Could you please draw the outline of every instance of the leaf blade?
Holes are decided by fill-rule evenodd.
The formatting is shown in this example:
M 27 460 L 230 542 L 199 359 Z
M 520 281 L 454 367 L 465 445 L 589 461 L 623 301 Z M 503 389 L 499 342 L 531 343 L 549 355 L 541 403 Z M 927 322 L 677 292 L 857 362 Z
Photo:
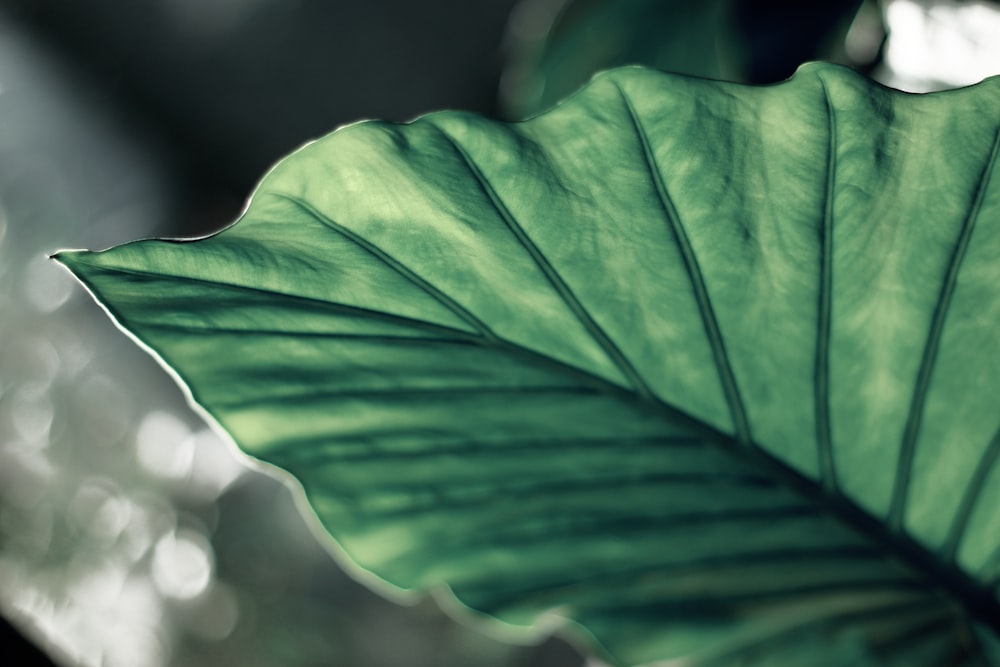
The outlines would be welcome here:
M 885 350 L 891 336 L 863 328 L 904 312 L 886 331 L 903 331 L 907 342 L 936 330 L 949 379 L 973 360 L 957 353 L 952 334 L 988 336 L 987 325 L 967 316 L 969 293 L 993 276 L 981 250 L 1000 237 L 997 187 L 966 184 L 976 161 L 946 154 L 984 224 L 958 226 L 971 258 L 958 263 L 947 239 L 962 194 L 935 208 L 951 216 L 946 224 L 915 226 L 904 217 L 927 198 L 898 207 L 892 196 L 914 169 L 896 132 L 927 153 L 939 131 L 968 140 L 997 122 L 979 119 L 954 131 L 941 114 L 970 113 L 1000 98 L 1000 86 L 917 99 L 881 90 L 841 70 L 814 65 L 780 87 L 755 89 L 628 70 L 607 75 L 553 113 L 512 127 L 461 114 L 439 114 L 406 126 L 361 124 L 305 149 L 272 171 L 238 225 L 198 243 L 144 242 L 93 255 L 60 255 L 121 321 L 182 375 L 197 399 L 249 453 L 280 465 L 298 477 L 324 525 L 357 562 L 404 589 L 447 584 L 463 603 L 519 625 L 555 610 L 583 625 L 624 664 L 684 656 L 695 660 L 708 640 L 723 656 L 752 651 L 753 641 L 803 632 L 847 632 L 837 618 L 876 618 L 880 609 L 918 597 L 941 632 L 942 651 L 953 650 L 965 615 L 989 618 L 1000 606 L 988 585 L 991 521 L 990 444 L 973 441 L 954 457 L 969 470 L 961 487 L 926 491 L 926 448 L 912 438 L 918 493 L 892 502 L 908 507 L 949 496 L 957 509 L 941 555 L 925 512 L 907 512 L 897 527 L 885 520 L 895 467 L 878 464 L 903 454 L 878 441 L 932 408 L 878 395 L 859 408 L 857 396 L 905 376 L 936 407 L 942 390 L 923 364 Z M 894 641 L 923 626 L 901 615 L 896 625 L 857 622 L 862 660 L 898 662 Z M 941 309 L 941 293 L 922 289 L 941 277 L 955 290 L 954 309 Z M 809 651 L 794 640 L 773 639 L 767 651 Z M 882 266 L 857 262 L 885 248 L 897 252 Z M 931 256 L 933 269 L 911 288 L 907 278 Z M 852 437 L 873 415 L 881 421 L 874 434 Z M 970 408 L 984 424 L 992 418 L 981 397 Z M 953 621 L 944 591 L 967 606 Z M 897 237 L 915 229 L 926 236 L 907 246 Z M 870 363 L 858 371 L 853 349 L 874 343 L 860 358 Z M 902 209 L 881 221 L 871 216 L 889 205 Z M 929 423 L 962 424 L 936 412 Z

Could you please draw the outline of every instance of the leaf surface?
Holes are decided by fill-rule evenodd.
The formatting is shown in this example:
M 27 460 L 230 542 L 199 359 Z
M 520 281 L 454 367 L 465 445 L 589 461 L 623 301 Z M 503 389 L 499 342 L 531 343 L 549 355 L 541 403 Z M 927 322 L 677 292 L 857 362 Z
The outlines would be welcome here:
M 65 252 L 58 255 L 121 324 L 181 375 L 195 398 L 249 454 L 292 472 L 328 532 L 358 564 L 402 589 L 450 588 L 462 603 L 510 623 L 528 625 L 549 611 L 579 623 L 622 665 L 677 658 L 683 665 L 995 665 L 1000 557 L 1000 262 L 1000 178 L 997 174 L 1000 79 L 958 91 L 916 97 L 890 91 L 836 66 L 808 65 L 783 84 L 757 88 L 628 69 L 603 75 L 558 108 L 523 124 L 505 124 L 462 113 L 432 114 L 405 126 L 373 122 L 347 127 L 298 151 L 267 174 L 237 225 L 196 242 L 144 241 L 98 253 Z

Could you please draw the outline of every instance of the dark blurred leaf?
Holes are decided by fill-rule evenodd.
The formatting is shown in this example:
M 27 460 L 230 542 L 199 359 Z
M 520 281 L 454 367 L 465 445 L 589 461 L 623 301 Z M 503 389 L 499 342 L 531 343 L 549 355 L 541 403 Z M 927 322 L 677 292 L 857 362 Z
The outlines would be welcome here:
M 523 118 L 547 109 L 583 84 L 597 71 L 628 64 L 644 65 L 667 71 L 715 79 L 753 83 L 773 83 L 789 77 L 802 62 L 821 59 L 847 63 L 843 53 L 844 37 L 863 0 L 817 0 L 809 3 L 771 0 L 526 0 L 514 10 L 508 30 L 510 59 L 501 90 L 501 101 L 509 118 Z

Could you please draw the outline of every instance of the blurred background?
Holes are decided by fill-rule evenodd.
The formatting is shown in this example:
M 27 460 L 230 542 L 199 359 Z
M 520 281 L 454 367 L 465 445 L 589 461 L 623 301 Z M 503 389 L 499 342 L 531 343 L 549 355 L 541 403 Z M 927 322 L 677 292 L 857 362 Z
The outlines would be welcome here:
M 899 0 L 477 0 L 370 0 L 366 3 L 304 0 L 0 0 L 0 606 L 3 664 L 122 667 L 281 666 L 402 667 L 596 667 L 561 637 L 515 647 L 449 620 L 430 599 L 405 608 L 382 600 L 345 575 L 311 535 L 284 485 L 250 470 L 192 413 L 172 379 L 116 328 L 46 254 L 61 248 L 101 248 L 142 237 L 204 235 L 234 220 L 257 179 L 280 156 L 346 122 L 375 117 L 403 121 L 439 108 L 465 109 L 513 120 L 547 109 L 600 69 L 633 62 L 713 78 L 762 83 L 780 81 L 806 60 L 825 59 L 847 64 L 889 85 L 917 92 L 971 84 L 1000 71 L 1000 12 L 996 3 Z

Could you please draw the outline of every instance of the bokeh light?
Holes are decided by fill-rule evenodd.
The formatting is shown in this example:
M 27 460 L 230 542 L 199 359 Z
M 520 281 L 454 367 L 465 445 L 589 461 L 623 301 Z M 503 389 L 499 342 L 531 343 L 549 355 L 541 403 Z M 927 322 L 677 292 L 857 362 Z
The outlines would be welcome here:
M 139 461 L 145 469 L 155 475 L 175 479 L 182 479 L 189 476 L 194 457 L 194 452 L 191 429 L 174 414 L 158 410 L 154 410 L 145 416 L 141 421 L 136 438 Z
M 153 579 L 159 591 L 166 597 L 184 600 L 193 598 L 203 593 L 208 587 L 212 580 L 214 564 L 214 558 L 211 546 L 202 534 L 189 530 L 182 530 L 165 535 L 158 541 L 153 555 L 152 570 Z
M 889 85 L 912 92 L 926 92 L 969 85 L 1000 73 L 1000 5 L 988 2 L 975 2 L 912 0 L 886 0 L 884 12 L 888 32 L 884 68 L 880 78 Z

